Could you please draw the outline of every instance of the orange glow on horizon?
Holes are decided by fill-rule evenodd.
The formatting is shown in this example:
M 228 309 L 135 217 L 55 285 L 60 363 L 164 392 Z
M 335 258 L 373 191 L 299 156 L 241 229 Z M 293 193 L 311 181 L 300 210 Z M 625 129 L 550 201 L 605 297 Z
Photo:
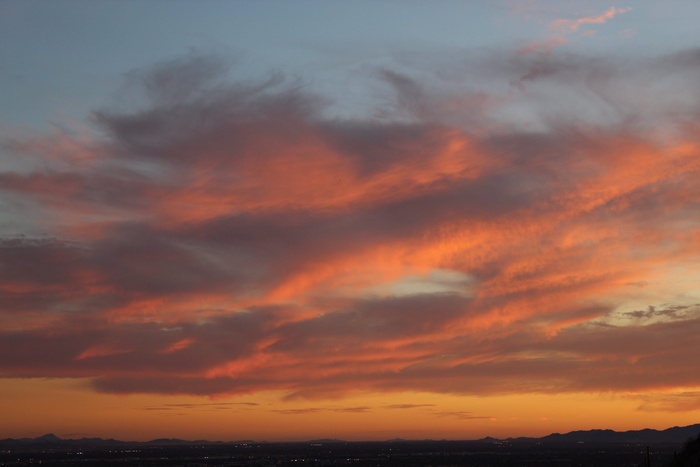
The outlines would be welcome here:
M 525 436 L 536 437 L 582 429 L 610 428 L 619 431 L 644 428 L 662 429 L 696 423 L 700 407 L 680 412 L 655 411 L 650 401 L 673 397 L 673 393 L 615 395 L 611 394 L 509 395 L 487 398 L 440 395 L 426 393 L 360 394 L 339 400 L 304 401 L 296 400 L 281 403 L 279 393 L 266 393 L 236 398 L 169 397 L 140 395 L 108 396 L 86 393 L 82 388 L 86 382 L 79 380 L 45 379 L 32 381 L 8 379 L 0 391 L 3 401 L 20 398 L 28 404 L 2 404 L 5 421 L 0 437 L 34 437 L 53 432 L 63 438 L 99 437 L 138 441 L 145 441 L 165 436 L 186 439 L 280 441 L 300 441 L 329 437 L 351 441 L 365 440 L 412 439 L 477 439 L 489 436 L 500 438 Z M 43 413 L 40 425 L 32 420 L 32 413 Z M 60 397 L 64 404 L 51 404 L 52 397 Z M 246 424 L 233 423 L 245 416 Z M 93 413 L 101 413 L 98 420 Z

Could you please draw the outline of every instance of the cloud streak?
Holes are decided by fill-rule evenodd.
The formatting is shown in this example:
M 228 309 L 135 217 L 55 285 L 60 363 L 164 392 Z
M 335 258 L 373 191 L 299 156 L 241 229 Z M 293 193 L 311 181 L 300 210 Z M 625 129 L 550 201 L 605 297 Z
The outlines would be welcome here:
M 549 28 L 553 30 L 566 33 L 578 31 L 578 30 L 582 24 L 602 24 L 612 19 L 619 14 L 625 13 L 631 10 L 631 8 L 620 8 L 612 7 L 600 15 L 580 18 L 571 20 L 569 19 L 558 19 L 549 24 Z
M 538 53 L 548 55 L 552 54 L 555 49 L 571 42 L 566 36 L 578 32 L 582 25 L 591 24 L 602 24 L 607 22 L 616 16 L 630 11 L 633 8 L 620 8 L 612 7 L 604 13 L 596 16 L 591 16 L 574 19 L 558 19 L 553 21 L 548 24 L 548 28 L 554 35 L 544 40 L 531 41 L 519 49 L 518 53 L 522 55 L 534 53 Z M 580 33 L 578 37 L 589 37 L 597 35 L 598 30 L 589 29 Z M 623 33 L 629 35 L 632 30 L 628 29 Z
M 511 54 L 506 61 L 483 63 L 499 81 L 486 91 L 450 96 L 439 81 L 425 81 L 389 69 L 378 74 L 396 99 L 373 118 L 327 118 L 322 99 L 301 83 L 276 75 L 257 83 L 228 83 L 224 64 L 208 56 L 175 60 L 133 75 L 145 97 L 143 107 L 95 111 L 89 142 L 65 133 L 13 144 L 13 152 L 28 159 L 26 170 L 0 172 L 1 196 L 27 207 L 9 221 L 37 227 L 44 235 L 8 235 L 0 239 L 0 374 L 7 377 L 91 377 L 94 389 L 101 392 L 221 395 L 281 390 L 290 398 L 338 397 L 353 391 L 425 391 L 482 394 L 523 392 L 638 391 L 700 386 L 696 364 L 684 357 L 698 353 L 699 299 L 688 285 L 697 279 L 699 146 L 697 120 L 700 103 L 692 99 L 700 55 L 693 51 L 625 65 L 573 56 Z M 643 83 L 657 76 L 661 66 L 676 85 L 673 92 L 649 96 Z M 576 24 L 601 22 L 627 10 L 612 10 L 601 17 L 578 20 Z

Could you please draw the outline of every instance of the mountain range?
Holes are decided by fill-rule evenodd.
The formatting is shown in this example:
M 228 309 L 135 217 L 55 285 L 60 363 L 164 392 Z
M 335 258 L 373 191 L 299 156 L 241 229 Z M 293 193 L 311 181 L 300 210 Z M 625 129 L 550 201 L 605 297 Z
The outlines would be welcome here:
M 489 437 L 474 441 L 489 442 L 498 442 L 507 441 L 513 443 L 520 443 L 533 442 L 558 444 L 567 443 L 682 443 L 691 438 L 696 438 L 700 433 L 700 423 L 682 427 L 674 427 L 663 430 L 645 429 L 620 432 L 608 429 L 598 429 L 582 431 L 573 431 L 565 434 L 555 433 L 539 438 L 529 438 L 525 437 L 501 439 L 497 439 Z M 144 442 L 124 441 L 112 439 L 94 438 L 64 439 L 52 434 L 48 434 L 35 438 L 21 438 L 17 439 L 9 438 L 0 440 L 0 447 L 31 446 L 103 446 L 126 445 L 196 445 L 219 444 L 264 444 L 251 440 L 225 442 L 221 441 L 191 440 L 164 438 Z M 334 440 L 313 440 L 308 443 L 336 443 L 345 441 L 333 439 Z
M 560 443 L 564 442 L 589 443 L 667 443 L 684 442 L 691 438 L 696 438 L 700 433 L 700 423 L 682 427 L 674 427 L 663 430 L 645 429 L 620 432 L 608 429 L 597 429 L 581 431 L 574 431 L 564 434 L 554 433 L 541 438 L 511 438 L 508 440 L 523 440 Z

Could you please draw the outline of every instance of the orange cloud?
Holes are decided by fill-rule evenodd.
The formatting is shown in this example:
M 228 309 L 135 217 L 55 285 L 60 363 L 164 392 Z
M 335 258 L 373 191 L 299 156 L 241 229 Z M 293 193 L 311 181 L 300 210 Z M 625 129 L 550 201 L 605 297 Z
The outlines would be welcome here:
M 394 72 L 379 73 L 396 95 L 394 118 L 342 120 L 325 118 L 317 99 L 275 79 L 258 85 L 202 86 L 193 96 L 154 90 L 145 110 L 129 112 L 101 111 L 94 122 L 99 128 L 92 143 L 56 145 L 61 152 L 83 147 L 76 161 L 58 155 L 51 146 L 26 143 L 15 148 L 52 163 L 0 174 L 2 196 L 28 207 L 16 216 L 45 225 L 45 236 L 0 237 L 0 355 L 2 376 L 89 376 L 95 389 L 102 392 L 220 395 L 281 391 L 289 398 L 341 397 L 353 391 L 483 394 L 653 390 L 700 385 L 694 364 L 681 357 L 698 350 L 697 295 L 683 280 L 695 281 L 699 232 L 697 210 L 700 143 L 695 126 L 700 104 L 691 100 L 699 64 L 691 58 L 665 57 L 636 65 L 634 77 L 614 64 L 577 57 L 513 53 L 509 62 L 490 71 L 506 93 L 485 99 L 502 107 L 474 106 L 470 96 L 459 95 L 446 107 L 445 90 L 434 95 L 418 81 Z M 182 61 L 153 71 L 164 87 L 197 74 L 201 63 Z M 647 87 L 662 63 L 674 78 L 674 92 L 649 93 Z M 599 17 L 579 19 L 576 24 L 601 22 L 624 11 L 615 9 Z M 640 112 L 638 95 L 658 100 Z M 347 411 L 364 411 L 366 406 L 352 405 Z M 449 416 L 471 417 L 457 410 Z M 514 82 L 522 92 L 510 94 Z
M 639 394 L 629 396 L 631 400 L 642 401 L 638 409 L 642 411 L 651 412 L 687 412 L 700 410 L 700 391 L 670 391 L 663 393 Z

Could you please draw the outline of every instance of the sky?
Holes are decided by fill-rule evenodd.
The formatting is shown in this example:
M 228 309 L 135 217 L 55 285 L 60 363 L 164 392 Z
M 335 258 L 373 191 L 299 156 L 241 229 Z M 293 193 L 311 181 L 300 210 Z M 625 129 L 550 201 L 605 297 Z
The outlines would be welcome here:
M 65 438 L 99 437 L 138 441 L 159 438 L 277 441 L 335 438 L 348 440 L 433 439 L 532 436 L 586 429 L 660 429 L 697 423 L 700 416 L 700 193 L 700 28 L 700 2 L 689 0 L 608 2 L 502 0 L 486 1 L 147 1 L 0 1 L 0 305 L 0 438 L 36 437 L 50 432 Z

